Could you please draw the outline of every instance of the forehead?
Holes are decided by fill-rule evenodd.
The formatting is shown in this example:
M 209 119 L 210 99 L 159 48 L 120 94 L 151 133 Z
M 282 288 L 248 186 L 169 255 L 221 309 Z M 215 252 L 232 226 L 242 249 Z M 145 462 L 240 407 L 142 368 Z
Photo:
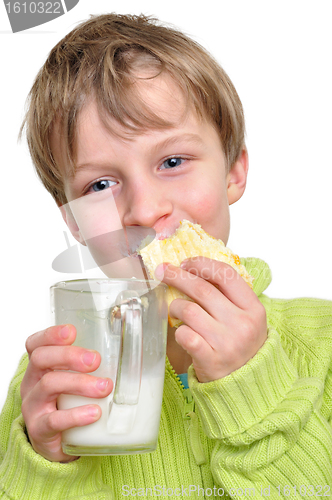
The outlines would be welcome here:
M 94 97 L 89 98 L 77 116 L 72 152 L 69 152 L 65 145 L 64 135 L 59 122 L 55 125 L 51 139 L 51 144 L 55 159 L 63 175 L 75 176 L 76 165 L 82 152 L 86 149 L 86 140 L 89 139 L 89 145 L 94 144 L 91 140 L 91 134 L 107 137 L 111 135 L 122 140 L 130 141 L 139 135 L 147 133 L 181 127 L 181 124 L 188 123 L 188 116 L 192 117 L 190 122 L 201 122 L 201 119 L 187 99 L 184 93 L 176 82 L 168 74 L 162 74 L 151 79 L 145 74 L 140 74 L 133 82 L 133 95 L 141 109 L 138 109 L 141 120 L 136 119 L 136 123 L 129 115 L 127 126 L 108 114 L 98 103 Z
M 76 129 L 76 140 L 83 133 L 87 123 L 92 120 L 96 123 L 97 119 L 102 122 L 105 128 L 110 133 L 125 138 L 155 129 L 161 129 L 176 126 L 185 119 L 190 107 L 182 91 L 169 75 L 160 75 L 151 79 L 144 77 L 135 79 L 132 84 L 131 97 L 131 101 L 135 105 L 135 109 L 130 114 L 130 108 L 124 110 L 120 120 L 108 113 L 106 109 L 102 106 L 96 100 L 90 99 L 79 114 Z

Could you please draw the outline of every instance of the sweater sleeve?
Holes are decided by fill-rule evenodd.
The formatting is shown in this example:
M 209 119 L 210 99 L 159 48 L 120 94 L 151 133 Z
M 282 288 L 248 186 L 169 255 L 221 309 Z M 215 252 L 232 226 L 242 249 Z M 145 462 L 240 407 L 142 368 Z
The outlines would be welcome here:
M 307 496 L 332 496 L 332 429 L 331 425 L 332 407 L 327 404 L 331 402 L 332 374 L 331 366 L 324 370 L 317 370 L 317 374 L 300 375 L 290 354 L 284 349 L 279 333 L 270 327 L 267 341 L 257 354 L 246 365 L 223 379 L 203 384 L 198 382 L 193 367 L 189 368 L 189 382 L 205 434 L 215 442 L 211 460 L 211 468 L 215 481 L 225 489 L 230 497 L 234 498 L 255 493 L 256 496 L 268 496 L 272 499 L 291 497 L 300 498 Z M 329 354 L 331 360 L 331 347 Z
M 100 462 L 101 458 L 97 457 L 83 457 L 71 463 L 65 464 L 48 461 L 35 452 L 29 442 L 25 430 L 25 424 L 21 412 L 20 384 L 27 365 L 27 356 L 24 356 L 10 385 L 7 398 L 0 417 L 0 499 L 21 500 L 39 499 L 58 500 L 110 500 L 114 498 L 110 489 L 103 483 L 102 479 Z

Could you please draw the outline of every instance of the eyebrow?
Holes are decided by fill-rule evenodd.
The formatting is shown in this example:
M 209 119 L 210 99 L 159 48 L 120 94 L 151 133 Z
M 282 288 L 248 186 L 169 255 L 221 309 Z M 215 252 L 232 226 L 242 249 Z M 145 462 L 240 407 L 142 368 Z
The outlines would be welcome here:
M 151 148 L 151 152 L 153 153 L 157 153 L 159 149 L 164 149 L 171 146 L 178 144 L 176 143 L 186 142 L 202 146 L 203 145 L 203 141 L 201 137 L 197 134 L 191 133 L 187 133 L 179 135 L 175 135 L 166 139 L 161 141 L 161 142 L 156 144 Z
M 165 149 L 172 146 L 175 146 L 179 143 L 184 142 L 194 144 L 202 147 L 204 143 L 202 139 L 198 134 L 192 133 L 185 133 L 180 135 L 175 135 L 171 137 L 165 139 L 152 146 L 150 150 L 150 154 L 155 155 L 161 149 Z M 92 161 L 81 164 L 75 165 L 74 169 L 69 175 L 70 181 L 74 178 L 78 172 L 95 166 L 100 166 L 104 165 L 104 161 L 96 162 Z

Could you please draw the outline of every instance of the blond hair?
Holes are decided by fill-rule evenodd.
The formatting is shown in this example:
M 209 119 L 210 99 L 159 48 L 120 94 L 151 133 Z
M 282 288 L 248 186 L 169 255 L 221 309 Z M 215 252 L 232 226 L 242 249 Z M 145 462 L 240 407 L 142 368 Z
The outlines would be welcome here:
M 244 120 L 241 102 L 231 81 L 219 64 L 198 44 L 178 30 L 161 25 L 157 20 L 145 16 L 107 14 L 93 17 L 79 25 L 53 48 L 36 78 L 28 97 L 28 108 L 21 130 L 25 127 L 31 156 L 38 174 L 46 188 L 60 204 L 66 203 L 62 174 L 53 157 L 50 140 L 55 124 L 59 125 L 68 162 L 73 168 L 75 153 L 75 129 L 78 116 L 86 101 L 94 96 L 101 116 L 106 123 L 109 115 L 132 132 L 171 125 L 156 115 L 139 96 L 135 83 L 139 69 L 149 69 L 149 78 L 165 72 L 172 77 L 184 94 L 187 103 L 194 108 L 198 115 L 214 124 L 219 135 L 228 167 L 232 166 L 238 158 L 244 146 Z

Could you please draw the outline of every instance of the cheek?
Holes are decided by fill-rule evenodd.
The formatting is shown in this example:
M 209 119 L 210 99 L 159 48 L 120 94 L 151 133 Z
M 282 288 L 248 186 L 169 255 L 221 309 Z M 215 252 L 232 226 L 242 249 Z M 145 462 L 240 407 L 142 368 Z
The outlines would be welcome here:
M 215 190 L 213 189 L 198 196 L 194 199 L 192 204 L 194 213 L 192 215 L 203 227 L 207 232 L 216 238 L 221 239 L 226 244 L 229 236 L 230 226 L 230 220 L 229 207 L 226 195 L 221 186 L 220 190 Z
M 112 232 L 122 228 L 122 226 L 117 208 L 115 203 L 113 197 L 97 198 L 92 195 L 88 195 L 88 196 L 77 199 L 70 203 L 71 210 L 74 216 L 81 233 L 83 237 L 86 241 Z
M 223 195 L 222 190 L 212 189 L 197 189 L 196 193 L 192 196 L 192 205 L 194 209 L 203 216 L 211 217 L 217 214 L 221 215 L 221 214 L 227 207 L 226 199 Z

